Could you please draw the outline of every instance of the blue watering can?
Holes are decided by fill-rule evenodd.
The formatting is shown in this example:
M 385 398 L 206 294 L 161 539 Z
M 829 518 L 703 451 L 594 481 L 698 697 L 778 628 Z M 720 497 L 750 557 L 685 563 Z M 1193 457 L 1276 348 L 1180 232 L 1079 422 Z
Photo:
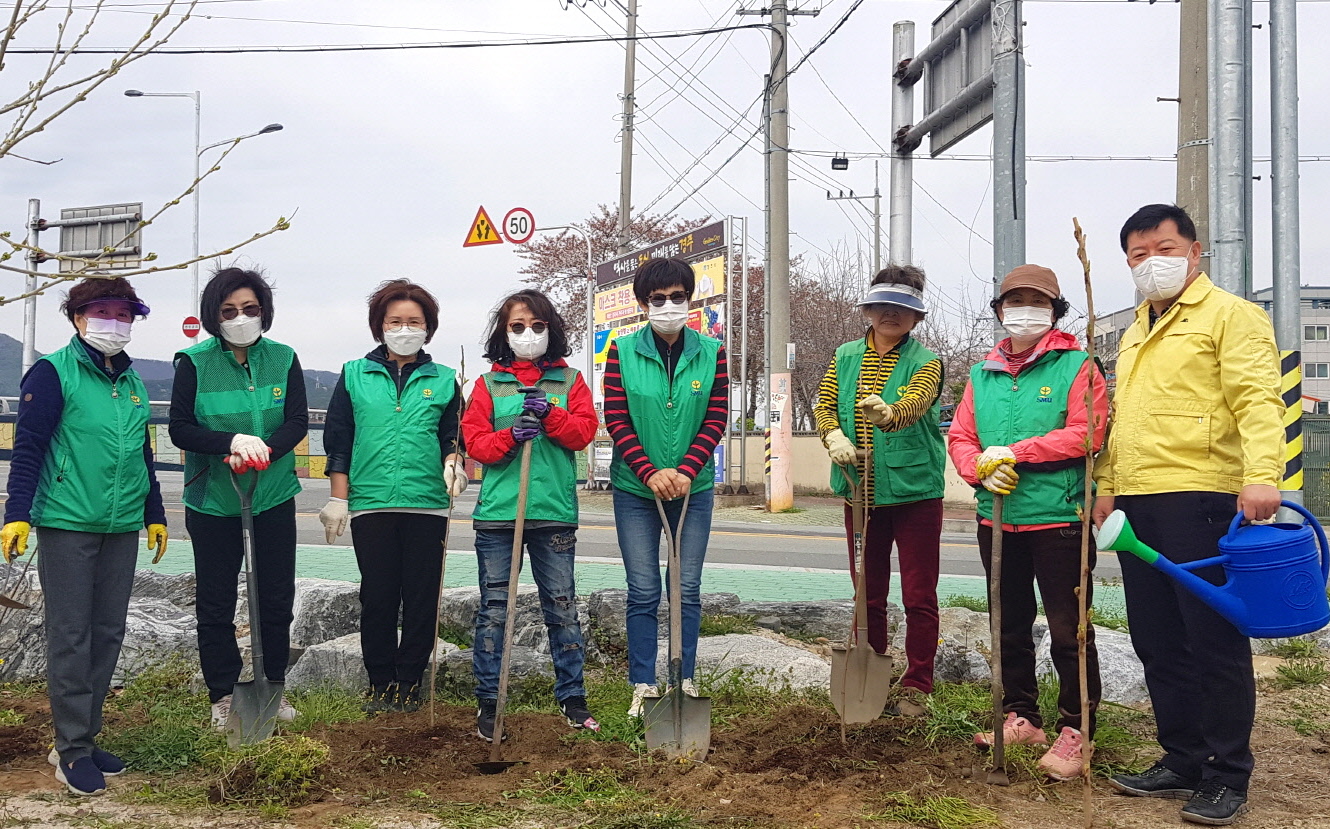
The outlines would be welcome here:
M 1306 520 L 1300 524 L 1283 523 L 1240 526 L 1244 516 L 1240 511 L 1231 522 L 1227 535 L 1219 541 L 1220 555 L 1182 564 L 1174 563 L 1137 539 L 1122 510 L 1113 511 L 1096 534 L 1097 549 L 1129 552 L 1179 582 L 1238 628 L 1241 633 L 1251 638 L 1282 638 L 1314 632 L 1330 624 L 1330 602 L 1325 591 L 1330 574 L 1330 546 L 1322 527 L 1304 507 L 1285 500 L 1282 505 L 1302 515 Z M 1221 564 L 1227 578 L 1223 585 L 1213 585 L 1190 571 Z

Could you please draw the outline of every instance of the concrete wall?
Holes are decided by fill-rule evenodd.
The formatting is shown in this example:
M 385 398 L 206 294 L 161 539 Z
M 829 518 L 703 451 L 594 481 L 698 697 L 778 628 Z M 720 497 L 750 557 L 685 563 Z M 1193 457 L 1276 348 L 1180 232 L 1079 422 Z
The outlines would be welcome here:
M 795 435 L 792 439 L 793 454 L 792 463 L 795 492 L 802 494 L 830 494 L 831 462 L 819 438 L 814 435 Z M 750 489 L 760 492 L 765 474 L 765 448 L 763 435 L 750 435 L 747 442 L 746 481 Z M 946 461 L 946 489 L 944 499 L 950 505 L 973 507 L 975 501 L 973 489 L 960 478 L 948 457 Z M 739 453 L 738 438 L 732 440 L 729 451 L 733 467 L 737 468 Z

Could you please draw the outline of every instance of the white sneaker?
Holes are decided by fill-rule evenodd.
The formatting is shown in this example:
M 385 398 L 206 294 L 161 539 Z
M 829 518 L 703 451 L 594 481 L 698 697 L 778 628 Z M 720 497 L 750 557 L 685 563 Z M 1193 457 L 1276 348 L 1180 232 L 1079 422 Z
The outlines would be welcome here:
M 695 698 L 699 696 L 698 692 L 691 678 L 681 679 L 680 688 L 687 696 Z
M 278 720 L 289 722 L 294 721 L 299 715 L 299 711 L 292 706 L 284 694 L 280 701 L 277 717 Z
M 638 683 L 634 685 L 633 695 L 631 703 L 627 713 L 629 717 L 636 718 L 641 718 L 644 706 L 644 700 L 647 698 L 658 698 L 660 694 L 657 686 L 644 683 Z
M 232 700 L 230 693 L 211 705 L 211 721 L 212 727 L 218 730 L 225 730 L 230 713 Z

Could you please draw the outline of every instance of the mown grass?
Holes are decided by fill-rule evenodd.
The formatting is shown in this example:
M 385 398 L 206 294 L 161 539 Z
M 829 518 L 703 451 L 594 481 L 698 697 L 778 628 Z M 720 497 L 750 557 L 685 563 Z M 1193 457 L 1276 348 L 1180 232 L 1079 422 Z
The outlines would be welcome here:
M 750 615 L 710 614 L 702 614 L 700 625 L 700 636 L 719 636 L 723 635 L 748 633 L 756 630 L 755 617 Z
M 883 796 L 883 806 L 866 813 L 865 817 L 870 820 L 902 824 L 913 827 L 925 827 L 929 829 L 972 829 L 976 827 L 992 827 L 1000 825 L 997 814 L 986 807 L 976 806 L 961 798 L 948 796 L 916 795 L 906 792 L 894 792 Z

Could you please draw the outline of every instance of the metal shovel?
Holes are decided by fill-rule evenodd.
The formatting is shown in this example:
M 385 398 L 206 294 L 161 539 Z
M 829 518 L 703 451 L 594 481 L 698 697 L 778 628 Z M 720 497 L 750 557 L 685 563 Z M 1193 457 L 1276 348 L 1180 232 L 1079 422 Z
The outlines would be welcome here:
M 252 497 L 257 486 L 259 470 L 251 470 L 248 486 L 242 488 L 239 476 L 232 470 L 231 480 L 239 498 L 241 510 L 241 522 L 249 615 L 253 679 L 247 682 L 238 682 L 234 685 L 230 711 L 225 730 L 228 746 L 233 749 L 265 740 L 274 733 L 284 687 L 284 682 L 273 682 L 268 679 L 264 670 L 258 583 L 253 550 L 253 528 Z
M 512 641 L 515 635 L 517 608 L 517 587 L 522 560 L 523 538 L 529 487 L 532 447 L 532 441 L 523 441 L 520 462 L 519 487 L 515 518 L 513 542 L 507 591 L 504 635 L 493 737 L 488 761 L 473 764 L 481 774 L 497 774 L 526 761 L 506 761 L 502 759 L 502 741 L 504 737 L 505 713 L 509 687 L 512 647 Z M 517 392 L 528 396 L 540 393 L 538 388 L 523 386 Z
M 30 609 L 31 605 L 22 602 L 12 597 L 9 583 L 16 568 L 10 566 L 10 576 L 6 578 L 4 588 L 0 590 L 0 608 L 20 610 Z M 27 573 L 38 552 L 35 544 L 19 574 L 11 591 L 15 593 L 27 585 Z
M 995 493 L 993 497 L 992 520 L 992 548 L 990 560 L 989 589 L 989 604 L 991 671 L 991 687 L 994 721 L 992 751 L 992 767 L 987 774 L 985 782 L 991 785 L 1010 786 L 1010 781 L 1005 766 L 1005 733 L 1003 717 L 1003 701 L 1004 695 L 1001 642 L 1002 620 L 1000 593 L 1002 567 L 1003 525 L 1003 495 Z
M 834 708 L 841 717 L 842 741 L 846 725 L 872 722 L 882 715 L 890 696 L 893 668 L 891 655 L 877 653 L 868 642 L 864 550 L 865 537 L 868 520 L 868 507 L 860 481 L 842 466 L 841 471 L 851 485 L 851 498 L 854 559 L 852 563 L 855 597 L 854 617 L 845 646 L 833 646 L 830 695 Z M 864 465 L 871 463 L 871 452 L 861 452 L 860 463 Z
M 711 698 L 687 695 L 681 687 L 682 675 L 681 587 L 681 537 L 687 514 L 690 493 L 685 493 L 678 528 L 671 527 L 659 497 L 655 499 L 669 547 L 667 560 L 670 621 L 668 687 L 664 696 L 644 699 L 643 718 L 646 744 L 649 750 L 662 750 L 668 757 L 704 761 L 709 750 Z

